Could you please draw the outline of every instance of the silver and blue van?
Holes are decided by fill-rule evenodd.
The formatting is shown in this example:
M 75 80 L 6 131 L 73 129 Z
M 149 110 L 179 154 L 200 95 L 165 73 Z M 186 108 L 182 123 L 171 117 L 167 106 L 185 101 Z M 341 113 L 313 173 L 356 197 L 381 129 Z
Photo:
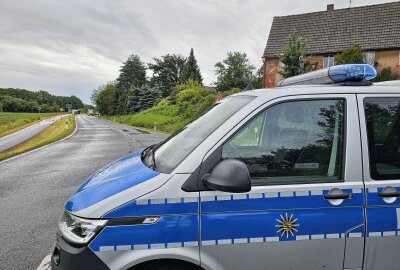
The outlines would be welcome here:
M 295 77 L 279 82 L 277 89 L 246 91 L 225 98 L 205 114 L 163 142 L 126 156 L 106 166 L 89 177 L 66 202 L 64 212 L 60 221 L 56 244 L 52 257 L 52 269 L 130 269 L 163 270 L 204 269 L 209 270 L 260 269 L 400 269 L 400 178 L 400 82 L 370 83 L 377 73 L 372 67 L 367 65 L 343 65 Z

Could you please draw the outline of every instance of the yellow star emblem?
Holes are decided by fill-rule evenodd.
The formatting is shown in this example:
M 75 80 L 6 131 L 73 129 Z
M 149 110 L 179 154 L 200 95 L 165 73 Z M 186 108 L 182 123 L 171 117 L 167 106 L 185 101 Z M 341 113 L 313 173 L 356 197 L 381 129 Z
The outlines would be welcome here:
M 285 215 L 285 216 L 280 215 L 281 219 L 277 219 L 275 220 L 279 223 L 274 227 L 278 228 L 277 233 L 281 233 L 281 237 L 285 235 L 286 235 L 286 238 L 288 238 L 290 233 L 293 237 L 294 236 L 294 232 L 298 232 L 297 227 L 300 226 L 297 222 L 298 219 L 293 217 L 293 214 L 289 216 L 287 212 Z

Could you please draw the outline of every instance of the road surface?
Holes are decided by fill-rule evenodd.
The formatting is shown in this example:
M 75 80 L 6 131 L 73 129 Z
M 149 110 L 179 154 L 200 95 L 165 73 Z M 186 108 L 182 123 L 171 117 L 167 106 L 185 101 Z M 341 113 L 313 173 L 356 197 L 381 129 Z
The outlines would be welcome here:
M 55 117 L 49 118 L 18 131 L 5 136 L 0 138 L 0 152 L 4 151 L 13 147 L 27 140 L 36 135 L 42 131 L 57 120 L 58 120 L 64 116 L 57 116 Z
M 168 135 L 157 133 L 144 134 L 131 127 L 101 120 L 87 116 L 77 116 L 78 131 L 67 139 L 11 160 L 0 162 L 0 269 L 36 269 L 46 255 L 51 254 L 55 240 L 55 235 L 59 218 L 62 212 L 65 201 L 83 180 L 96 170 L 116 159 L 136 150 L 163 140 Z

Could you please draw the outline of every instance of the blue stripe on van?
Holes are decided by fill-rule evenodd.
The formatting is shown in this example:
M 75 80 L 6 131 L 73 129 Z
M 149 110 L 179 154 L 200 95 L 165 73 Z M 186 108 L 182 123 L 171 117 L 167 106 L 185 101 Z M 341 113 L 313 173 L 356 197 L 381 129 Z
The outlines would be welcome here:
M 143 202 L 133 201 L 117 208 L 108 213 L 103 216 L 105 218 L 132 217 L 139 216 L 147 216 L 170 215 L 177 215 L 198 214 L 198 202 L 192 202 L 182 203 L 184 202 L 176 203 L 168 203 L 168 199 L 157 199 L 155 204 L 151 199 L 144 205 Z
M 292 241 L 297 239 L 296 236 L 308 236 L 310 240 L 315 236 L 319 237 L 314 239 L 340 238 L 344 238 L 347 230 L 360 224 L 356 222 L 363 219 L 363 208 L 343 208 L 341 209 L 327 209 L 293 210 L 274 212 L 235 213 L 208 214 L 202 215 L 201 223 L 202 233 L 202 241 L 225 239 L 247 239 L 248 242 L 252 238 L 262 238 L 277 237 L 277 241 Z M 293 236 L 290 232 L 288 235 L 278 231 L 279 220 L 287 215 L 295 220 L 298 225 L 294 228 L 298 231 L 293 231 Z M 360 238 L 363 234 L 363 227 L 351 232 L 353 233 L 359 233 Z M 343 220 L 339 223 L 336 221 L 339 214 Z M 216 228 L 224 228 L 222 229 L 214 229 Z
M 400 220 L 399 214 L 397 208 L 393 207 L 380 207 L 374 208 L 370 207 L 372 208 L 367 208 L 367 214 L 368 224 L 367 228 L 369 233 L 380 232 L 397 232 L 399 228 L 398 220 Z
M 384 206 L 399 207 L 400 203 L 400 199 L 398 199 L 391 203 L 386 203 L 383 199 L 378 197 L 378 194 L 383 191 L 383 188 L 385 187 L 368 187 L 367 189 L 366 198 L 367 206 Z M 392 186 L 397 190 L 395 191 L 400 191 L 400 187 Z
M 174 247 L 193 246 L 198 246 L 198 215 L 189 215 L 187 216 L 175 216 L 161 217 L 156 224 L 131 225 L 108 227 L 104 228 L 101 232 L 88 246 L 95 252 L 102 251 L 102 247 L 116 247 L 112 250 L 117 250 L 118 247 L 131 248 L 128 250 L 149 249 L 155 246 L 158 248 L 167 248 L 174 244 Z
M 316 209 L 287 211 L 287 216 L 295 218 L 297 232 L 288 235 L 278 232 L 277 226 L 282 218 L 286 216 L 286 212 L 278 212 L 228 213 L 204 214 L 201 218 L 201 239 L 198 238 L 198 215 L 164 216 L 155 224 L 146 224 L 126 226 L 107 227 L 88 245 L 94 252 L 101 251 L 138 250 L 173 248 L 213 245 L 228 245 L 284 241 L 295 241 L 329 239 L 339 239 L 347 237 L 355 237 L 359 238 L 364 236 L 364 227 L 362 226 L 346 234 L 350 228 L 360 225 L 356 221 L 363 218 L 363 209 L 350 207 L 343 209 Z M 336 219 L 339 213 L 344 219 L 339 225 Z

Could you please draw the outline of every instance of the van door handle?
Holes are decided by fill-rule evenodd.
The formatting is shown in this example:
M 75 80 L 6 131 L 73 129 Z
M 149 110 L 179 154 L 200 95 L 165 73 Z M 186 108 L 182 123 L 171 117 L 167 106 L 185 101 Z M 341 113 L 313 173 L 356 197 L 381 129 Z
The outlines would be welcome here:
M 327 194 L 323 195 L 324 199 L 328 200 L 343 199 L 352 199 L 353 194 L 351 193 L 343 193 L 341 194 Z
M 378 197 L 381 198 L 385 198 L 400 197 L 400 192 L 380 192 L 379 194 L 378 192 Z

